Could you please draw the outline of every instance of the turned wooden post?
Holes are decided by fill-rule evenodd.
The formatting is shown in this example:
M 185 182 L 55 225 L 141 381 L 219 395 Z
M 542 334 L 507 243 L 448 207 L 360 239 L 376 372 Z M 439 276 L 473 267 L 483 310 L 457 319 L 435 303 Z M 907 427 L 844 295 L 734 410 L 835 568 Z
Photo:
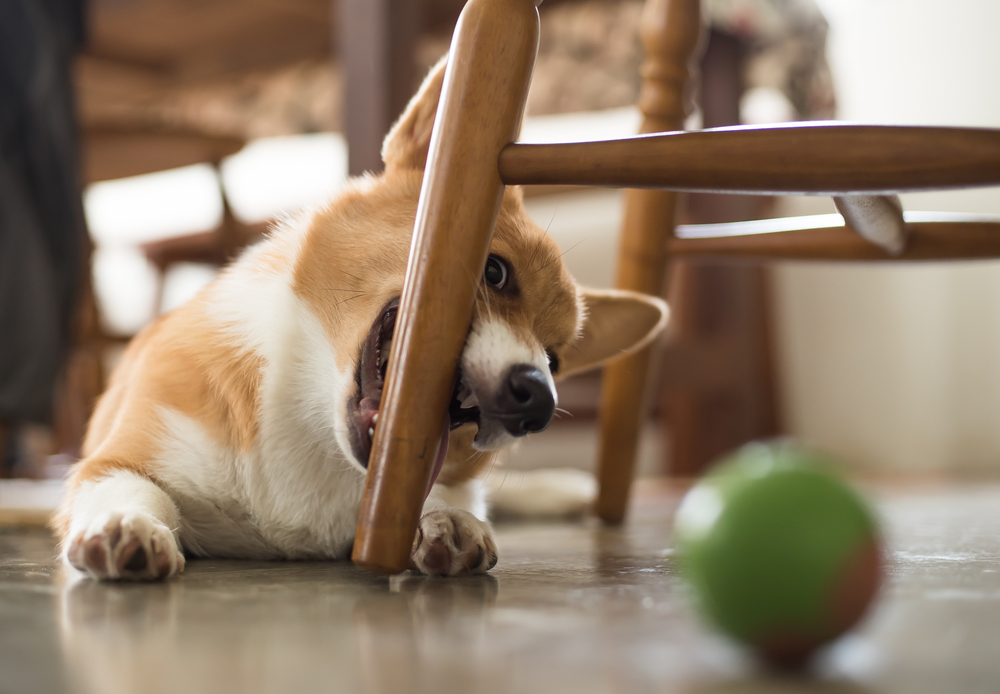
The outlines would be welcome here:
M 693 85 L 697 53 L 702 33 L 700 0 L 647 0 L 641 23 L 642 40 L 647 56 L 642 69 L 643 82 L 638 105 L 644 116 L 641 132 L 646 133 L 682 129 L 691 104 L 690 90 Z M 645 401 L 645 389 L 652 348 L 646 349 L 610 364 L 604 374 L 600 411 L 599 476 L 600 489 L 595 512 L 607 523 L 620 523 L 624 517 L 630 489 Z M 616 287 L 657 295 L 663 291 L 667 265 L 667 243 L 673 231 L 677 193 L 663 191 L 629 190 L 625 194 L 624 218 L 618 257 Z
M 430 146 L 394 338 L 393 350 L 372 451 L 353 551 L 353 561 L 365 568 L 394 574 L 406 569 L 454 383 L 454 376 L 471 322 L 475 293 L 486 261 L 504 188 L 497 165 L 500 149 L 517 138 L 538 43 L 538 17 L 534 0 L 469 0 L 455 29 Z

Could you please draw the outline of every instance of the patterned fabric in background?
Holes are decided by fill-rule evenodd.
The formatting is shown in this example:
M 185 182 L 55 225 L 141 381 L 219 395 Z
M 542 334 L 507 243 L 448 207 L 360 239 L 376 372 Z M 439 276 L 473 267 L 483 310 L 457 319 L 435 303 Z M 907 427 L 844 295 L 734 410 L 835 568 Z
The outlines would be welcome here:
M 748 88 L 774 88 L 780 90 L 788 99 L 801 119 L 826 119 L 834 117 L 835 103 L 833 83 L 825 53 L 828 24 L 813 0 L 707 0 L 703 3 L 707 22 L 714 28 L 746 39 L 750 50 L 746 76 Z
M 327 61 L 303 63 L 276 71 L 245 76 L 238 81 L 146 94 L 131 92 L 111 94 L 85 89 L 81 108 L 87 122 L 118 121 L 191 126 L 204 132 L 247 138 L 342 130 L 342 76 L 337 65 Z M 528 115 L 588 111 L 632 105 L 637 101 L 642 48 L 637 34 L 644 0 L 583 0 L 541 6 L 541 40 L 527 108 Z M 707 22 L 714 28 L 744 37 L 748 44 L 747 87 L 777 88 L 793 106 L 799 119 L 832 118 L 834 106 L 833 87 L 825 57 L 826 22 L 813 0 L 702 0 Z M 422 38 L 416 54 L 420 76 L 447 51 L 450 36 L 432 36 Z M 85 83 L 89 64 L 83 60 L 78 73 Z
M 542 37 L 528 105 L 528 115 L 595 110 L 629 105 L 636 102 L 640 85 L 639 68 L 643 55 L 638 33 L 644 0 L 589 0 L 556 5 L 547 11 L 542 4 Z M 813 0 L 702 0 L 705 22 L 713 29 L 738 36 L 745 41 L 748 52 L 746 63 L 746 89 L 771 88 L 780 91 L 794 108 L 798 119 L 832 119 L 835 108 L 833 84 L 825 54 L 828 24 Z

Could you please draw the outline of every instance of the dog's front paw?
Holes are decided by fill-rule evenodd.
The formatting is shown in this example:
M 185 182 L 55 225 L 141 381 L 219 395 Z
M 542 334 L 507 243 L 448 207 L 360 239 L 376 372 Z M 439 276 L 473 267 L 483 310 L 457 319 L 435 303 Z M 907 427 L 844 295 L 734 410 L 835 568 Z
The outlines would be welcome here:
M 457 509 L 427 512 L 420 520 L 411 555 L 411 567 L 431 576 L 452 576 L 470 573 L 483 573 L 495 567 L 498 556 L 489 526 L 468 512 Z
M 163 579 L 183 571 L 185 560 L 170 529 L 145 513 L 106 513 L 96 518 L 90 525 L 69 538 L 65 557 L 72 566 L 96 579 L 145 580 Z

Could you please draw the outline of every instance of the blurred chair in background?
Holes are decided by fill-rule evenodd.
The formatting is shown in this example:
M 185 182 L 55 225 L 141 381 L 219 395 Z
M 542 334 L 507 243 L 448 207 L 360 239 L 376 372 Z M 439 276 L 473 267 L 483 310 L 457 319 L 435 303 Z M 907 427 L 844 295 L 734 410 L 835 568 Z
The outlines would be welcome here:
M 659 371 L 658 405 L 669 435 L 666 470 L 674 476 L 697 476 L 714 458 L 750 440 L 777 435 L 781 430 L 768 267 L 683 260 L 672 265 L 668 295 L 672 311 L 669 337 L 652 373 Z M 782 121 L 828 119 L 834 117 L 835 97 L 825 54 L 827 22 L 813 0 L 704 0 L 702 7 L 706 29 L 705 47 L 695 78 L 695 93 L 703 128 Z M 679 224 L 736 222 L 773 216 L 774 197 L 690 193 L 679 196 L 677 215 Z
M 196 5 L 170 0 L 142 0 L 126 4 L 96 0 L 89 5 L 91 36 L 76 66 L 84 178 L 87 183 L 123 178 L 202 163 L 210 164 L 216 171 L 224 158 L 240 150 L 252 136 L 287 127 L 291 111 L 298 120 L 292 131 L 329 126 L 327 111 L 313 112 L 294 98 L 287 98 L 276 107 L 260 97 L 276 80 L 298 84 L 315 80 L 314 71 L 301 69 L 303 61 L 330 60 L 328 3 L 323 0 L 303 0 L 283 6 L 251 4 L 230 0 L 214 0 Z M 81 342 L 70 359 L 65 386 L 58 397 L 55 435 L 60 452 L 77 457 L 93 403 L 103 389 L 107 347 L 125 342 L 132 336 L 111 334 L 101 325 L 96 297 L 89 282 L 81 302 Z M 166 238 L 141 245 L 144 254 L 156 272 L 156 289 L 150 315 L 155 317 L 162 309 L 165 274 L 177 263 L 189 262 L 221 266 L 263 235 L 268 223 L 246 224 L 237 221 L 222 192 L 223 214 L 220 225 L 209 231 Z M 307 85 L 300 91 L 313 96 Z

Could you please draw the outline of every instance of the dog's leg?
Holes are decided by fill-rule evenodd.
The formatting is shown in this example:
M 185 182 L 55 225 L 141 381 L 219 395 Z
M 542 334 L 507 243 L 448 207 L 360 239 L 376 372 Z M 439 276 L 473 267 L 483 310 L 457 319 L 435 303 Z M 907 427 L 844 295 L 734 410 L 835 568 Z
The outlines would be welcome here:
M 424 504 L 411 556 L 411 567 L 429 575 L 444 575 L 451 576 L 472 573 L 483 573 L 493 568 L 497 561 L 498 555 L 489 523 L 484 520 L 486 511 L 483 485 L 481 480 L 473 480 L 463 484 L 451 486 L 435 485 Z
M 176 532 L 179 525 L 180 515 L 178 508 L 166 493 L 148 478 L 127 470 L 117 469 L 93 481 L 82 481 L 71 502 L 68 532 L 64 540 L 63 557 L 68 564 L 96 579 L 140 580 L 154 580 L 166 578 L 183 570 L 185 561 Z

